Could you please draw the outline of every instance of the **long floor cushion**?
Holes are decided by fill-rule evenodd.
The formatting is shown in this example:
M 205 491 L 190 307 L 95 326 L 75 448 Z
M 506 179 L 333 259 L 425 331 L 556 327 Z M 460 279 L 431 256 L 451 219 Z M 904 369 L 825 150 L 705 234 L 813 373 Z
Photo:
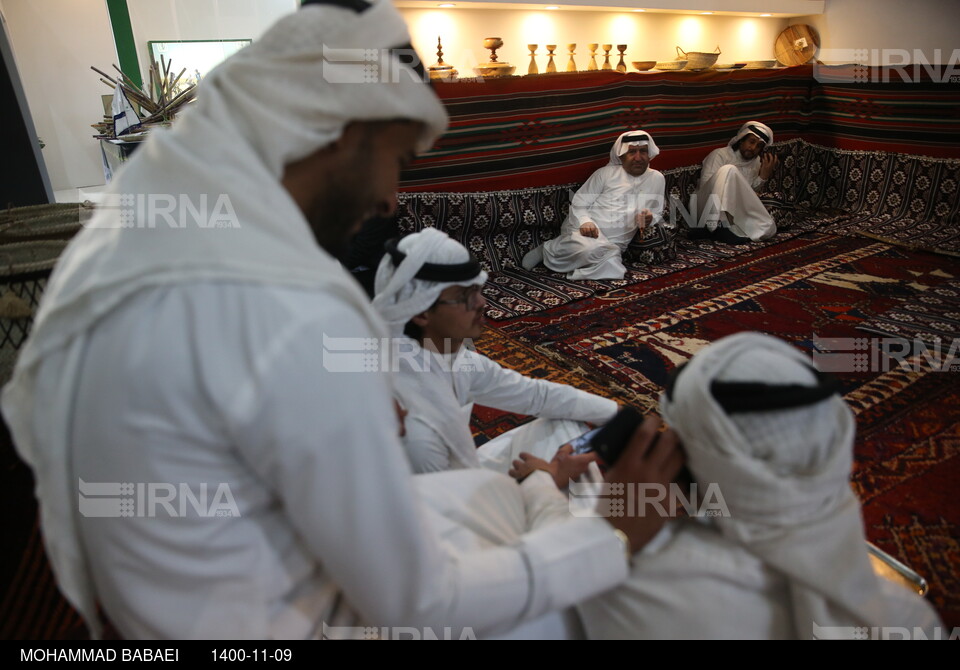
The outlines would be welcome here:
M 725 245 L 706 240 L 689 240 L 685 211 L 699 180 L 700 165 L 665 170 L 668 208 L 665 214 L 668 224 L 632 246 L 626 257 L 628 272 L 622 281 L 570 281 L 542 266 L 527 272 L 519 266 L 523 255 L 538 244 L 557 235 L 578 184 L 514 190 L 458 193 L 399 193 L 399 229 L 405 235 L 431 225 L 445 231 L 471 249 L 492 277 L 484 292 L 490 304 L 488 316 L 498 320 L 549 309 L 605 291 L 703 263 L 712 262 L 748 251 L 758 245 Z M 943 253 L 960 254 L 960 160 L 834 149 L 797 139 L 775 145 L 781 164 L 761 197 L 778 223 L 778 235 L 762 244 L 775 244 L 804 233 L 816 231 L 844 235 L 863 235 L 894 243 Z

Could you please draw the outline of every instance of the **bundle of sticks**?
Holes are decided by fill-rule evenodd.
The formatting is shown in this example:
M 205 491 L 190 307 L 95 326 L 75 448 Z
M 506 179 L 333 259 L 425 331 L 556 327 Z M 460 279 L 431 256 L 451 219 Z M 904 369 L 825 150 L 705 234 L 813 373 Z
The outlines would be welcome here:
M 136 84 L 114 64 L 113 68 L 119 73 L 119 77 L 115 78 L 93 66 L 90 67 L 101 76 L 100 81 L 114 89 L 119 85 L 130 101 L 136 103 L 146 115 L 140 120 L 143 125 L 171 120 L 180 109 L 195 98 L 197 83 L 191 82 L 177 93 L 177 87 L 186 70 L 184 67 L 174 78 L 171 71 L 171 63 L 161 55 L 161 63 L 152 62 L 149 72 L 150 81 L 148 86 L 144 88 Z M 102 123 L 92 125 L 104 136 L 112 137 L 112 128 L 107 128 L 107 119 Z M 156 96 L 151 95 L 151 90 L 156 91 Z

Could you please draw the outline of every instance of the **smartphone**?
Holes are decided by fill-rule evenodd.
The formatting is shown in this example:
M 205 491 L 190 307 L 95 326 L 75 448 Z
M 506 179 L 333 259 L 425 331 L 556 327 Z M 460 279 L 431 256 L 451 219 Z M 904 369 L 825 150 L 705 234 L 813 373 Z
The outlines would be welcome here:
M 591 441 L 594 436 L 599 433 L 602 427 L 597 427 L 586 432 L 570 441 L 569 444 L 571 445 L 574 454 L 583 454 L 594 450 Z
M 592 450 L 596 452 L 605 465 L 609 467 L 613 465 L 625 448 L 636 429 L 643 422 L 643 416 L 630 406 L 624 408 L 608 423 L 596 431 L 590 441 Z

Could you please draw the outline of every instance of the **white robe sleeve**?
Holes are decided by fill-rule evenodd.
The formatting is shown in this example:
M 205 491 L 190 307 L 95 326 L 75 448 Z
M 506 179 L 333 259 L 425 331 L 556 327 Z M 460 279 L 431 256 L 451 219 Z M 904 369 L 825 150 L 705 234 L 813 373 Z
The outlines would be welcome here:
M 760 192 L 765 184 L 767 180 L 761 179 L 759 175 L 760 163 L 759 159 L 757 159 L 743 168 L 742 169 L 742 173 L 755 192 Z
M 473 371 L 463 373 L 463 391 L 467 397 L 460 399 L 464 404 L 471 401 L 486 406 L 514 413 L 546 418 L 565 419 L 601 424 L 610 420 L 617 411 L 617 402 L 565 385 L 542 380 L 535 380 L 503 367 L 477 352 L 465 352 L 475 363 Z
M 355 336 L 366 329 L 353 312 L 345 307 L 341 313 L 324 315 L 323 323 L 309 322 L 276 334 L 247 384 L 243 384 L 230 413 L 245 419 L 228 427 L 235 435 L 241 456 L 279 500 L 305 546 L 368 623 L 389 626 L 471 627 L 481 631 L 507 629 L 524 619 L 535 617 L 617 584 L 627 576 L 620 543 L 603 519 L 575 519 L 525 534 L 517 544 L 459 556 L 444 550 L 421 506 L 398 436 L 393 406 L 385 381 L 378 372 L 327 372 L 315 346 L 325 331 L 335 330 L 334 336 Z M 348 414 L 336 408 L 356 408 Z
M 651 211 L 653 215 L 653 219 L 650 225 L 652 226 L 664 224 L 663 213 L 665 209 L 666 200 L 665 189 L 665 177 L 658 171 L 652 171 L 650 175 L 650 182 L 642 196 L 643 200 L 639 210 L 646 209 Z
M 569 217 L 571 221 L 575 223 L 577 230 L 584 223 L 589 221 L 597 223 L 590 211 L 591 207 L 603 192 L 604 188 L 604 169 L 600 168 L 594 172 L 575 194 L 570 203 Z
M 403 438 L 403 443 L 414 473 L 425 473 L 445 471 L 451 469 L 451 455 L 450 450 L 440 435 L 426 423 L 416 416 L 408 416 L 405 425 L 406 432 Z
M 527 522 L 530 528 L 541 528 L 570 519 L 570 507 L 567 497 L 558 490 L 552 478 L 548 473 L 541 471 L 535 471 L 522 481 L 520 486 L 525 505 Z
M 701 170 L 700 179 L 700 185 L 706 184 L 719 170 L 723 165 L 727 164 L 724 157 L 722 148 L 713 151 L 704 159 Z

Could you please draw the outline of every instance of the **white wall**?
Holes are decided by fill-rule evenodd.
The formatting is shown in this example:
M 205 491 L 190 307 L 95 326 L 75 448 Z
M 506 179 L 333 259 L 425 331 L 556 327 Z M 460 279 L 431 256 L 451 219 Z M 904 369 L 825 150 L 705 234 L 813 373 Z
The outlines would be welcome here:
M 58 190 L 101 184 L 104 180 L 98 143 L 91 136 L 96 132 L 89 125 L 102 120 L 103 110 L 100 94 L 111 92 L 89 68 L 92 64 L 107 72 L 117 59 L 108 15 L 104 0 L 0 0 L 0 10 L 6 20 L 15 59 L 37 132 L 46 144 L 43 153 L 53 189 Z
M 958 28 L 959 0 L 826 0 L 824 15 L 802 17 L 795 22 L 812 24 L 819 31 L 821 39 L 821 59 L 825 62 L 858 62 L 871 65 L 900 64 L 908 56 L 907 62 L 937 62 L 957 64 L 960 54 L 960 35 Z M 940 50 L 940 58 L 937 58 L 936 50 Z
M 42 150 L 54 191 L 101 185 L 104 181 L 99 145 L 92 137 L 95 132 L 90 124 L 99 122 L 104 114 L 100 95 L 112 93 L 90 66 L 113 74 L 112 64 L 119 64 L 105 0 L 0 0 L 0 11 L 4 16 L 27 100 L 38 133 L 47 146 Z M 297 9 L 299 0 L 127 0 L 142 71 L 145 75 L 149 65 L 147 40 L 258 38 L 278 17 Z
M 526 74 L 530 59 L 526 44 L 539 44 L 537 63 L 542 73 L 547 63 L 545 44 L 558 44 L 556 63 L 559 71 L 565 70 L 568 60 L 566 44 L 577 43 L 575 62 L 579 69 L 586 69 L 589 58 L 588 43 L 628 44 L 626 66 L 632 61 L 651 60 L 673 60 L 677 56 L 676 45 L 687 51 L 711 52 L 719 45 L 722 52 L 718 62 L 733 62 L 774 58 L 774 43 L 778 34 L 791 22 L 787 19 L 705 16 L 644 13 L 591 12 L 566 10 L 548 11 L 455 9 L 400 9 L 410 27 L 414 46 L 428 64 L 436 63 L 436 36 L 441 35 L 444 46 L 444 62 L 454 65 L 463 76 L 473 76 L 472 67 L 489 60 L 489 51 L 482 47 L 483 37 L 500 36 L 505 44 L 498 52 L 498 59 L 518 66 L 516 74 Z
M 257 39 L 279 18 L 296 10 L 300 4 L 298 0 L 127 0 L 131 23 L 143 80 L 147 82 L 150 63 L 148 41 L 236 39 Z
M 827 0 L 824 15 L 790 19 L 718 17 L 596 12 L 500 10 L 401 10 L 410 24 L 415 46 L 427 62 L 435 62 L 436 35 L 443 35 L 446 59 L 468 76 L 475 64 L 487 61 L 489 52 L 481 47 L 484 36 L 500 36 L 506 43 L 498 54 L 525 74 L 529 60 L 526 43 L 538 42 L 538 66 L 544 71 L 546 43 L 558 43 L 558 69 L 566 67 L 565 44 L 576 41 L 578 67 L 587 67 L 587 42 L 628 43 L 628 61 L 672 59 L 677 45 L 689 50 L 712 51 L 719 43 L 725 62 L 772 58 L 775 37 L 789 23 L 810 23 L 819 29 L 825 49 L 921 49 L 929 61 L 940 48 L 944 62 L 960 44 L 955 19 L 958 0 Z M 108 72 L 118 61 L 105 0 L 0 0 L 0 5 L 35 126 L 47 146 L 43 151 L 53 188 L 59 190 L 103 184 L 100 154 L 90 125 L 102 119 L 101 95 L 110 91 L 89 68 L 92 64 Z M 298 6 L 297 0 L 127 0 L 142 70 L 148 68 L 147 40 L 257 38 L 276 18 Z

